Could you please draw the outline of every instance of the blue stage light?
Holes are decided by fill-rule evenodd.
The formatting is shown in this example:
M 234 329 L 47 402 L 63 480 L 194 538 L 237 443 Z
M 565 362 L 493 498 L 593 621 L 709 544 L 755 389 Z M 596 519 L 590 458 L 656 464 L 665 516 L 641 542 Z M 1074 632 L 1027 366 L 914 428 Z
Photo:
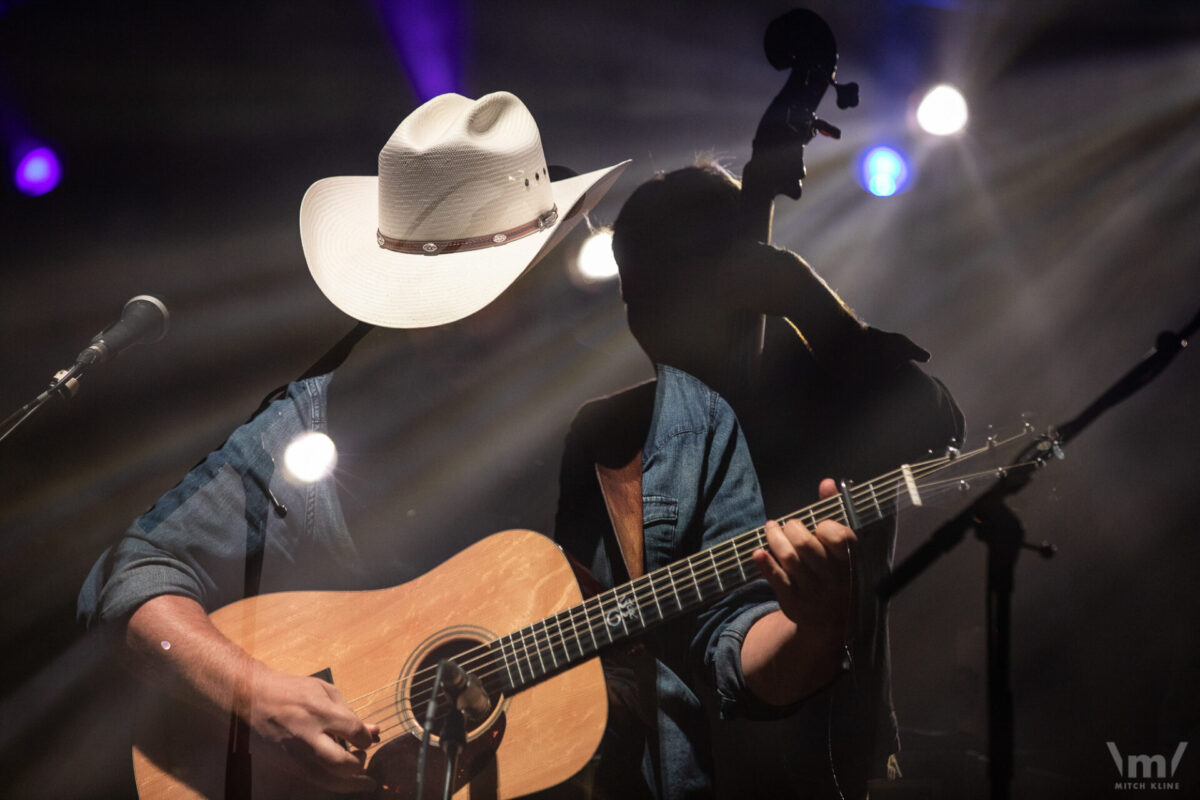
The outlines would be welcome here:
M 871 149 L 864 154 L 860 162 L 859 178 L 863 188 L 877 196 L 884 197 L 890 196 L 906 190 L 910 176 L 910 169 L 903 155 L 892 148 L 880 146 Z
M 36 196 L 44 194 L 54 189 L 60 181 L 62 172 L 60 164 L 54 152 L 49 147 L 38 147 L 28 151 L 19 159 L 14 174 L 14 182 L 19 191 L 27 195 Z

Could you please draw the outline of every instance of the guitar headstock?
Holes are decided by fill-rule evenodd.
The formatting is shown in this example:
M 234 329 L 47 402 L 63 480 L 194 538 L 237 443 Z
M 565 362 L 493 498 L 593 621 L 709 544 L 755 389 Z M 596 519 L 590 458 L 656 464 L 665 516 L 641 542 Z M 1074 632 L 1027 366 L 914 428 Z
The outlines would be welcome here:
M 982 445 L 963 452 L 951 444 L 943 454 L 906 466 L 912 478 L 911 490 L 916 492 L 923 504 L 926 499 L 934 500 L 941 497 L 966 493 L 997 480 L 1027 481 L 1051 459 L 1064 459 L 1059 437 L 1053 429 L 1040 431 L 1025 419 L 1016 430 L 1000 433 L 989 433 Z
M 935 505 L 940 500 L 954 499 L 979 490 L 988 493 L 1000 488 L 1013 489 L 1028 481 L 1052 457 L 1062 458 L 1059 436 L 1052 430 L 1041 433 L 1026 421 L 1020 428 L 1010 433 L 989 435 L 982 446 L 962 451 L 951 445 L 944 454 L 906 464 L 861 484 L 842 480 L 839 493 L 793 513 L 783 519 L 796 517 L 813 527 L 819 519 L 832 518 L 857 530 L 862 526 L 890 516 L 905 508 Z

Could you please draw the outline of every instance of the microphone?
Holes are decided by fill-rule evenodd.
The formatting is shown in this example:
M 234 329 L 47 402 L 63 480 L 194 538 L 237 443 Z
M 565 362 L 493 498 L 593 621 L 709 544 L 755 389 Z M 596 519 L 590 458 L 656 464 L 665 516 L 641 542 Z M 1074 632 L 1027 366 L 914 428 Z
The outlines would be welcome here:
M 169 313 L 162 300 L 152 295 L 139 295 L 130 299 L 123 308 L 120 319 L 106 328 L 92 339 L 88 347 L 83 350 L 76 359 L 76 366 L 85 367 L 110 361 L 127 348 L 136 344 L 157 342 L 165 336 L 168 327 Z
M 0 443 L 53 397 L 68 399 L 74 396 L 78 388 L 79 378 L 93 365 L 107 362 L 132 345 L 159 341 L 167 332 L 169 313 L 162 300 L 152 295 L 139 295 L 130 299 L 123 308 L 120 319 L 95 336 L 89 345 L 77 357 L 71 369 L 57 371 L 50 385 L 34 399 L 0 422 Z
M 455 701 L 456 708 L 464 713 L 471 721 L 480 721 L 487 717 L 492 708 L 492 703 L 486 691 L 474 675 L 466 672 L 452 660 L 447 659 L 442 662 L 444 685 L 446 691 Z

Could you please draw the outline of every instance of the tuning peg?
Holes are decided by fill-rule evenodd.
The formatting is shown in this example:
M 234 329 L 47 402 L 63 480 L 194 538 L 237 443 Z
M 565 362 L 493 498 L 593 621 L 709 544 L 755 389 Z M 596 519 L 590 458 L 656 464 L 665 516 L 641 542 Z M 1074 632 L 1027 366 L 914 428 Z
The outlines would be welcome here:
M 856 107 L 859 102 L 859 87 L 857 83 L 853 82 L 843 84 L 833 83 L 836 93 L 836 103 L 839 109 L 843 109 Z
M 840 129 L 824 120 L 815 117 L 812 122 L 812 127 L 814 131 L 830 138 L 841 139 L 841 133 Z

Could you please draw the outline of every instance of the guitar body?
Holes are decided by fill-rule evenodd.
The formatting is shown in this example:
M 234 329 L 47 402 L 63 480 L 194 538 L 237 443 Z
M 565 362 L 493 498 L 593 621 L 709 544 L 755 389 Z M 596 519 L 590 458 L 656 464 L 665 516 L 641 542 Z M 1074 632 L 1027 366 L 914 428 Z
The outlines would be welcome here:
M 408 693 L 414 671 L 467 646 L 488 642 L 581 602 L 581 593 L 567 559 L 551 540 L 530 531 L 505 531 L 482 540 L 418 579 L 386 590 L 353 592 L 285 592 L 248 598 L 215 611 L 210 617 L 220 631 L 256 658 L 277 669 L 299 675 L 320 675 L 332 681 L 359 715 L 382 726 L 382 742 L 369 750 L 367 769 L 381 786 L 376 796 L 416 797 L 416 762 L 425 714 L 424 703 L 414 709 Z M 510 696 L 499 697 L 489 718 L 472 729 L 456 775 L 455 798 L 511 798 L 559 784 L 582 770 L 597 749 L 607 721 L 606 689 L 599 658 L 592 658 Z M 140 729 L 132 755 L 140 798 L 225 797 L 231 723 L 164 698 L 156 698 L 157 705 Z M 250 738 L 253 798 L 322 796 L 273 767 L 274 745 Z M 438 797 L 445 768 L 434 737 L 426 770 L 427 794 Z

